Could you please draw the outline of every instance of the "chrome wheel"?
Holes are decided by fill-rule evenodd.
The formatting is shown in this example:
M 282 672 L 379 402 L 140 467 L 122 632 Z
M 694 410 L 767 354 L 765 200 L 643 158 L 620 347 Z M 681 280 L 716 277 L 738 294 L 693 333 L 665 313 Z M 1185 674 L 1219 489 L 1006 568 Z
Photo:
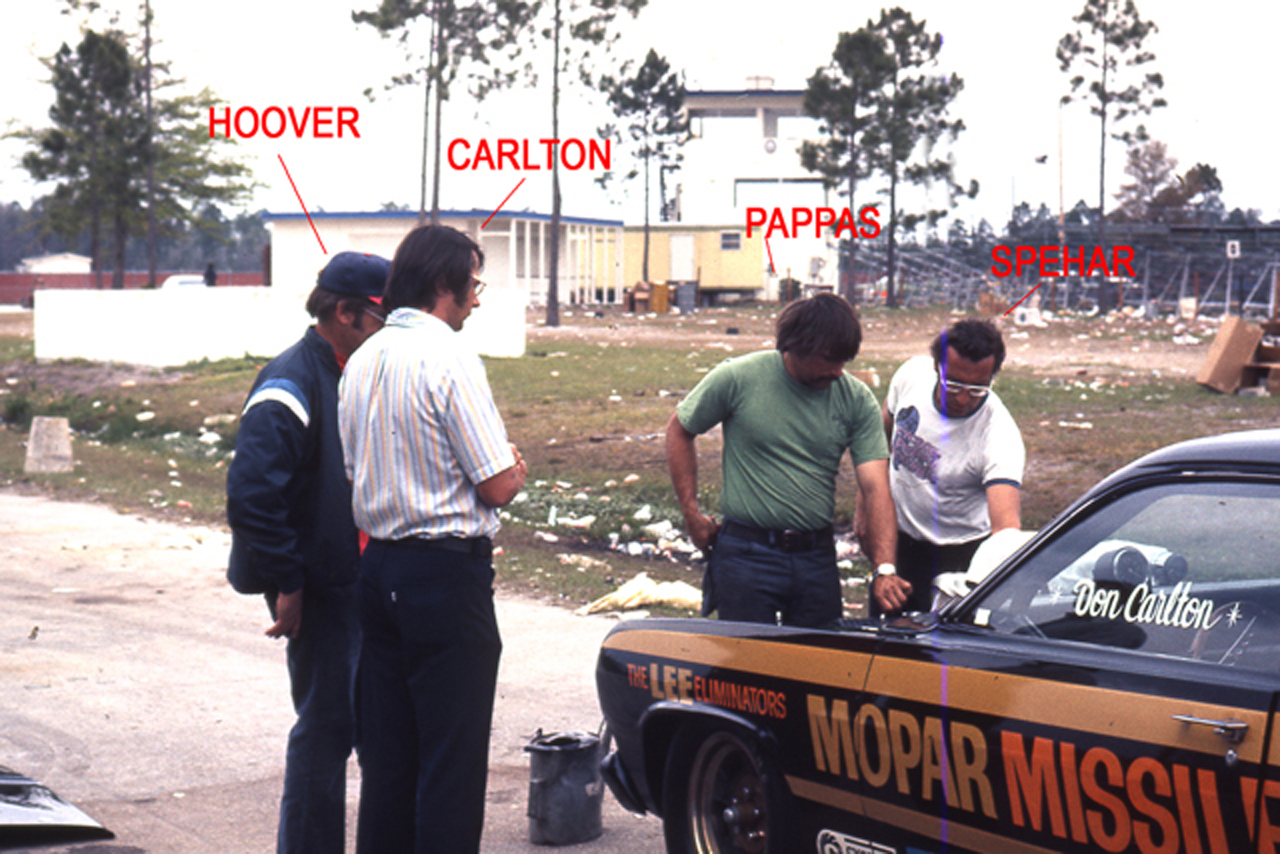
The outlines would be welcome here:
M 699 748 L 692 763 L 687 792 L 687 818 L 693 850 L 699 854 L 765 854 L 769 849 L 769 810 L 761 761 L 754 750 L 732 733 L 718 731 L 709 735 Z

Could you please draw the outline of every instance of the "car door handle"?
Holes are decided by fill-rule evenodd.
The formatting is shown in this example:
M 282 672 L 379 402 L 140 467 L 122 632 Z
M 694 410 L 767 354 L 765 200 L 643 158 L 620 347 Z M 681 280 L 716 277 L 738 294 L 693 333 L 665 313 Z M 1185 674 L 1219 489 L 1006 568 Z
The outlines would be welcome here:
M 1231 743 L 1237 743 L 1242 742 L 1249 727 L 1248 723 L 1235 719 L 1217 720 L 1188 715 L 1173 715 L 1172 718 L 1180 722 L 1193 725 L 1206 726 L 1213 728 L 1214 732 L 1222 736 Z

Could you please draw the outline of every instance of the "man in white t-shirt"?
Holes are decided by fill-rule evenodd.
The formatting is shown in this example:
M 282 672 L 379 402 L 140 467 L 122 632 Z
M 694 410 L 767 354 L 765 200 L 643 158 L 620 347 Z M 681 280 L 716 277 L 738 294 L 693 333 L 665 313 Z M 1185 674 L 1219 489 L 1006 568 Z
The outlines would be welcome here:
M 930 611 L 933 579 L 943 572 L 964 571 L 979 544 L 997 530 L 1020 527 L 1020 492 L 1025 463 L 1025 450 L 1018 426 L 990 386 L 1004 359 L 1005 349 L 999 330 L 989 320 L 967 319 L 955 323 L 932 342 L 932 356 L 914 357 L 901 366 L 891 381 L 882 414 L 891 449 L 890 483 L 899 525 L 896 572 L 879 574 L 872 579 L 870 606 L 872 615 L 902 611 Z

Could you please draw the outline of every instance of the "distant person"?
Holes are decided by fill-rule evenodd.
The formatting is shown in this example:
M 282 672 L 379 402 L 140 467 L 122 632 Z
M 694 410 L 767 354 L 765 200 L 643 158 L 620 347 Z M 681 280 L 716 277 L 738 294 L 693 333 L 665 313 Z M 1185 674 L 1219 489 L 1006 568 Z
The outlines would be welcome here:
M 216 286 L 217 280 L 217 275 L 215 265 L 211 262 L 209 262 L 204 273 L 204 284 L 208 287 L 212 287 Z
M 890 482 L 898 520 L 896 564 L 899 576 L 873 580 L 871 614 L 900 611 L 928 611 L 932 607 L 932 582 L 939 573 L 964 572 L 978 546 L 996 530 L 1021 528 L 1020 491 L 1025 465 L 1025 447 L 1018 427 L 991 385 L 1005 358 L 1005 346 L 999 330 L 989 320 L 969 319 L 956 322 L 933 341 L 930 356 L 913 357 L 901 366 L 891 381 L 881 417 L 891 445 Z
M 371 537 L 360 568 L 363 643 L 359 668 L 361 794 L 357 840 L 358 854 L 438 851 L 459 854 L 478 853 L 483 826 L 490 732 L 501 644 L 493 603 L 492 536 L 499 530 L 498 508 L 510 502 L 523 487 L 528 468 L 508 438 L 479 356 L 466 348 L 457 334 L 479 301 L 483 252 L 471 238 L 451 228 L 432 224 L 414 229 L 399 244 L 392 263 L 382 305 L 389 312 L 384 330 L 352 358 L 341 384 L 339 421 L 357 525 Z
M 305 307 L 317 321 L 298 342 L 268 364 L 258 376 L 244 409 L 227 480 L 227 514 L 233 537 L 228 578 L 240 593 L 264 593 L 274 623 L 265 632 L 272 638 L 288 637 L 287 655 L 296 720 L 289 737 L 277 849 L 282 854 L 342 854 L 344 845 L 346 767 L 354 742 L 353 692 L 360 637 L 357 592 L 359 546 L 337 423 L 338 382 L 346 360 L 383 324 L 379 302 L 390 264 L 383 258 L 352 252 L 338 253 L 322 271 Z
M 889 490 L 887 448 L 879 407 L 870 389 L 843 369 L 859 352 L 862 331 L 854 308 L 842 297 L 827 293 L 791 303 L 777 319 L 776 348 L 731 359 L 713 369 L 678 406 L 667 426 L 666 449 L 673 486 L 693 543 L 711 555 L 704 581 L 704 616 L 718 609 L 720 619 L 816 627 L 841 618 L 843 603 L 832 527 L 837 476 L 843 455 L 848 451 L 868 510 L 868 550 L 882 573 L 893 571 L 895 522 Z M 696 437 L 719 424 L 723 427 L 721 522 L 703 513 L 698 506 Z

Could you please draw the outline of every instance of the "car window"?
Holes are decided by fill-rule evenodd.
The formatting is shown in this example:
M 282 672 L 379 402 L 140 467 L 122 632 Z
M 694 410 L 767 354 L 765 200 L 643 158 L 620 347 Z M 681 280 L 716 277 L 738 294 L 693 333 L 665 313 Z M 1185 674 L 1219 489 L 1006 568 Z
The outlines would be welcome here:
M 1228 665 L 1280 671 L 1280 488 L 1273 484 L 1190 480 L 1150 487 L 1126 494 L 1090 512 L 1025 558 L 1011 574 L 964 609 L 960 619 L 1004 633 L 1068 640 Z

